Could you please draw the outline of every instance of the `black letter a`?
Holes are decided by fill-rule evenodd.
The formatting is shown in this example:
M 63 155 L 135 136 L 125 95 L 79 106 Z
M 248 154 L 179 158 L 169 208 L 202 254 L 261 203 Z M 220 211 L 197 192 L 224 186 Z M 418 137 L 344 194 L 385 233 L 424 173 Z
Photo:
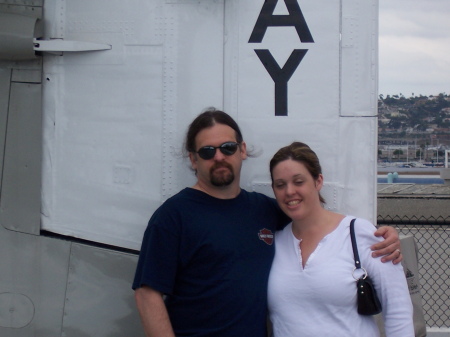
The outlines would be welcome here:
M 278 0 L 265 0 L 265 1 L 248 43 L 261 43 L 268 26 L 294 26 L 297 32 L 299 37 L 302 42 L 314 42 L 301 10 L 296 0 L 284 0 L 290 15 L 273 15 L 273 13 L 277 4 Z

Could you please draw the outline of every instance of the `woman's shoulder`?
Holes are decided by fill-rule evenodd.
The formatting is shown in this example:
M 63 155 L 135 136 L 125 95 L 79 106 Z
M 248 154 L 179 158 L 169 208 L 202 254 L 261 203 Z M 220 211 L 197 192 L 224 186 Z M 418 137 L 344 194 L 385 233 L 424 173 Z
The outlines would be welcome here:
M 375 237 L 374 233 L 377 229 L 375 225 L 367 219 L 352 216 L 348 216 L 343 220 L 347 221 L 347 226 L 350 227 L 350 223 L 354 218 L 354 229 L 357 240 L 366 240 L 370 244 L 376 243 L 382 239 Z
M 278 242 L 285 241 L 292 237 L 292 223 L 290 223 L 283 228 L 284 229 L 278 230 L 276 231 L 275 240 Z

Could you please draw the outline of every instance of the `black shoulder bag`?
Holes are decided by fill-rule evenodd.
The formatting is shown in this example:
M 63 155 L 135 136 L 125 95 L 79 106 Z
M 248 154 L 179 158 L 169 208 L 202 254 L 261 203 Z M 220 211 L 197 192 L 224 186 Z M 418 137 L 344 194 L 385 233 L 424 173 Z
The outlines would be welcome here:
M 380 313 L 382 310 L 381 304 L 377 296 L 376 291 L 374 287 L 371 279 L 368 275 L 367 272 L 361 265 L 357 247 L 354 228 L 354 224 L 356 219 L 352 219 L 350 225 L 350 229 L 351 239 L 355 263 L 355 267 L 353 271 L 353 276 L 357 282 L 357 303 L 358 313 L 361 315 L 374 315 Z M 354 273 L 357 269 L 361 269 L 365 273 L 359 278 L 355 278 Z

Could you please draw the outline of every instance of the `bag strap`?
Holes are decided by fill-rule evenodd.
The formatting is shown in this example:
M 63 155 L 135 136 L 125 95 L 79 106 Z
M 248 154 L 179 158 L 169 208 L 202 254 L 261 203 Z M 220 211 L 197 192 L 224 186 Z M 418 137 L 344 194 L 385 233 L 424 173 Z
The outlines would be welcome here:
M 356 239 L 355 235 L 354 224 L 356 219 L 352 219 L 350 225 L 350 232 L 352 245 L 354 257 L 355 265 L 356 270 L 361 268 L 361 265 L 357 247 Z

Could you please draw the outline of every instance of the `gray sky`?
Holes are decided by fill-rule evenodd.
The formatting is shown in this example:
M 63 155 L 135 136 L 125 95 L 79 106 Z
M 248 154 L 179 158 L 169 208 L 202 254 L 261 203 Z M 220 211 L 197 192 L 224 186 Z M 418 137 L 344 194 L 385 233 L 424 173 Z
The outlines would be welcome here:
M 440 93 L 450 94 L 450 0 L 379 0 L 379 93 L 385 96 L 388 94 L 393 95 L 402 93 L 406 97 L 413 95 L 436 95 Z

